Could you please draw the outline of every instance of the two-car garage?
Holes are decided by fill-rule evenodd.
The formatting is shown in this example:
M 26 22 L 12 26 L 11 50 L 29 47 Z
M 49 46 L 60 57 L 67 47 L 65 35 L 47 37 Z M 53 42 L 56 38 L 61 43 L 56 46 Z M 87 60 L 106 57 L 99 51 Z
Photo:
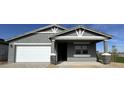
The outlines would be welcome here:
M 51 47 L 50 45 L 16 45 L 16 53 L 15 62 L 50 62 Z

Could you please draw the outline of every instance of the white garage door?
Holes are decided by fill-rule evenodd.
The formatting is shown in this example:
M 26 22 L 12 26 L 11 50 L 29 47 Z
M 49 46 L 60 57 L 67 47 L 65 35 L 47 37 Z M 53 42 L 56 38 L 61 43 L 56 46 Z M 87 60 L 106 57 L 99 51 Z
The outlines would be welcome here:
M 17 46 L 16 49 L 16 62 L 50 62 L 50 58 L 51 48 L 50 46 Z

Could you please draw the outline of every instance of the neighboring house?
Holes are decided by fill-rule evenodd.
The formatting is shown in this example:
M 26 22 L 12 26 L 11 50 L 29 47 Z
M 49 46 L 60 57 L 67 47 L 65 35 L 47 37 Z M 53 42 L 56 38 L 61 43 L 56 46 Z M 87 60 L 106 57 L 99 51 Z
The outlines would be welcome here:
M 120 52 L 116 54 L 119 56 L 120 57 L 124 57 L 124 52 Z
M 0 39 L 0 61 L 7 61 L 8 57 L 8 43 L 6 42 L 2 39 Z
M 96 61 L 96 43 L 99 42 L 104 41 L 104 51 L 107 52 L 107 40 L 112 38 L 112 36 L 101 32 L 98 32 L 82 26 L 78 26 L 71 29 L 68 29 L 63 27 L 59 25 L 48 25 L 50 26 L 43 27 L 27 33 L 13 38 L 8 40 L 9 44 L 9 49 L 8 62 L 51 62 L 52 64 L 56 64 L 62 61 L 74 61 L 76 62 L 81 61 L 79 62 L 88 61 Z

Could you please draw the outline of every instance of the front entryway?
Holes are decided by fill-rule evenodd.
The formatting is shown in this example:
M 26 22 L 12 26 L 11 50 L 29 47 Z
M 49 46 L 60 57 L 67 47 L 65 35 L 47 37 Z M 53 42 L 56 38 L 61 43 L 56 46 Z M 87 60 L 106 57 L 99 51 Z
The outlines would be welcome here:
M 58 55 L 58 61 L 67 61 L 67 43 L 58 43 L 57 48 L 57 55 L 58 53 L 57 57 Z

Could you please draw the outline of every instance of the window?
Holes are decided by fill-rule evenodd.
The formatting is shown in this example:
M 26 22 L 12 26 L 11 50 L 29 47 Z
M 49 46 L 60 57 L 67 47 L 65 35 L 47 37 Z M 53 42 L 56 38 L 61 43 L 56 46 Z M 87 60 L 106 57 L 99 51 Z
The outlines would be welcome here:
M 86 45 L 75 45 L 75 54 L 80 54 L 78 55 L 83 54 L 88 54 L 88 46 Z

